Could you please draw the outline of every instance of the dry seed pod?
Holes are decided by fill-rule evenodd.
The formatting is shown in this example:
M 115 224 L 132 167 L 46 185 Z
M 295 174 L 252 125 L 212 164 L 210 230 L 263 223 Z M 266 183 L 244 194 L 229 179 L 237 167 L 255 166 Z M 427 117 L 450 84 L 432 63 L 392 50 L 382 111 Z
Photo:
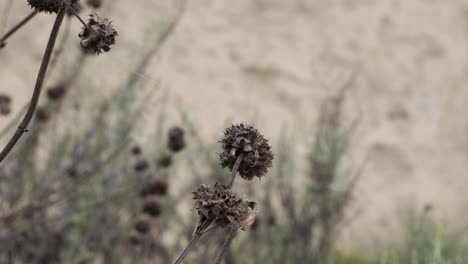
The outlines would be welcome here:
M 45 122 L 49 119 L 49 115 L 48 111 L 44 108 L 42 107 L 38 107 L 35 113 L 35 115 L 36 119 L 40 122 Z
M 136 156 L 140 155 L 142 152 L 142 150 L 140 146 L 138 145 L 134 145 L 131 149 L 131 153 Z
M 158 177 L 153 179 L 150 182 L 144 186 L 140 193 L 141 197 L 145 197 L 149 195 L 156 195 L 163 196 L 167 194 L 168 188 L 168 184 L 165 180 Z
M 157 162 L 159 166 L 163 168 L 167 168 L 171 166 L 172 162 L 172 155 L 168 154 L 164 154 L 159 158 Z
M 61 8 L 65 6 L 64 0 L 27 0 L 29 5 L 37 11 L 41 12 L 52 13 L 58 13 L 58 12 Z M 71 3 L 72 4 L 77 2 L 77 0 L 72 0 Z
M 149 167 L 149 163 L 148 161 L 144 159 L 141 159 L 137 161 L 134 166 L 134 170 L 138 172 L 142 172 L 147 170 Z
M 268 170 L 272 165 L 272 161 L 274 157 L 267 140 L 252 125 L 241 124 L 235 125 L 231 125 L 231 127 L 227 128 L 222 139 L 220 141 L 222 144 L 222 151 L 220 154 L 220 163 L 223 168 L 227 167 L 232 171 L 233 168 L 240 154 L 243 153 L 244 157 L 239 168 L 239 175 L 247 180 L 251 180 L 255 177 L 261 178 L 267 174 Z
M 178 127 L 174 127 L 169 130 L 168 139 L 168 148 L 174 152 L 177 152 L 183 149 L 186 145 L 184 137 L 184 131 L 182 128 Z
M 88 0 L 87 3 L 89 6 L 96 9 L 101 7 L 102 3 L 102 0 Z
M 138 232 L 142 234 L 145 234 L 149 232 L 151 228 L 150 222 L 147 218 L 143 218 L 143 217 L 137 220 L 134 225 L 134 229 Z
M 115 37 L 119 35 L 114 28 L 111 21 L 109 19 L 100 17 L 96 14 L 91 14 L 87 24 L 79 35 L 81 39 L 80 44 L 85 51 L 99 55 L 103 52 L 107 52 L 110 50 L 110 46 L 115 44 Z
M 143 205 L 143 212 L 153 217 L 156 217 L 160 215 L 162 211 L 162 207 L 157 198 L 153 196 L 148 196 L 144 198 Z
M 245 223 L 249 218 L 256 203 L 243 198 L 238 198 L 237 195 L 224 185 L 217 183 L 211 186 L 201 185 L 197 190 L 193 192 L 194 209 L 198 214 L 201 217 L 205 220 L 210 220 L 222 227 L 229 226 L 244 226 Z
M 0 115 L 8 115 L 11 111 L 11 102 L 12 100 L 10 96 L 9 95 L 1 94 L 0 97 Z
M 63 84 L 59 84 L 55 86 L 48 89 L 47 91 L 47 95 L 49 99 L 53 101 L 58 100 L 61 98 L 62 98 L 66 91 L 65 87 Z

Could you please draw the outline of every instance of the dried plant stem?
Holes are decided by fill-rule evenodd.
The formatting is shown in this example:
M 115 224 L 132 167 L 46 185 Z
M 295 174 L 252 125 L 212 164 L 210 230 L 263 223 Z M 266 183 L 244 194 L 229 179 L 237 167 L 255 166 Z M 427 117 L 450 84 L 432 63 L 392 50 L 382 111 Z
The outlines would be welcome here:
M 3 7 L 3 11 L 1 15 L 2 20 L 1 21 L 0 27 L 0 31 L 2 34 L 6 26 L 8 21 L 8 17 L 12 7 L 13 1 L 14 0 L 8 0 Z
M 27 130 L 27 128 L 33 116 L 40 97 L 41 92 L 47 70 L 51 57 L 60 28 L 64 18 L 66 9 L 65 8 L 61 8 L 58 13 L 55 20 L 47 45 L 38 74 L 38 75 L 33 93 L 30 104 L 25 115 L 22 120 L 18 128 L 13 136 L 9 141 L 0 154 L 0 163 L 2 162 L 18 141 L 21 137 Z
M 39 11 L 33 11 L 27 16 L 12 28 L 8 31 L 5 34 L 0 40 L 0 48 L 2 48 L 6 46 L 6 40 L 18 30 L 33 18 L 38 12 Z
M 239 169 L 241 163 L 244 157 L 244 153 L 240 153 L 232 170 L 232 172 L 227 185 L 226 185 L 230 190 L 232 187 Z
M 192 237 L 188 245 L 187 246 L 181 254 L 174 263 L 174 264 L 178 264 L 182 263 L 183 260 L 187 255 L 196 243 L 201 237 L 202 234 L 200 232 L 196 232 Z
M 230 231 L 227 236 L 225 241 L 215 260 L 215 264 L 220 264 L 224 258 L 225 253 L 229 248 L 232 242 L 237 234 L 239 228 L 238 226 L 234 226 L 232 227 L 231 227 Z

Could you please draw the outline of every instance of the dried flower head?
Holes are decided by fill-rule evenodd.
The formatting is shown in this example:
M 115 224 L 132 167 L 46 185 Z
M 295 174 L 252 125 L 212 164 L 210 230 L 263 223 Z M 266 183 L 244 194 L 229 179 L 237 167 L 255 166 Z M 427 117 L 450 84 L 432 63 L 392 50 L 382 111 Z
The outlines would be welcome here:
M 11 111 L 11 102 L 12 100 L 10 96 L 5 94 L 0 94 L 0 114 L 3 115 L 8 115 Z
M 131 153 L 136 156 L 140 155 L 142 152 L 142 150 L 140 146 L 138 145 L 134 145 L 131 149 Z
M 119 35 L 114 28 L 111 21 L 109 19 L 100 17 L 96 14 L 91 14 L 87 24 L 83 29 L 79 36 L 81 40 L 80 44 L 84 50 L 91 53 L 98 54 L 109 51 L 111 45 L 115 44 L 115 37 Z
M 149 162 L 145 159 L 139 159 L 134 165 L 134 170 L 138 172 L 142 172 L 147 170 L 149 167 Z
M 163 196 L 167 194 L 168 190 L 168 182 L 163 179 L 159 177 L 155 177 L 149 182 L 144 186 L 140 193 L 141 197 L 145 197 L 149 195 L 154 195 Z
M 60 9 L 61 8 L 65 6 L 65 0 L 27 0 L 29 5 L 36 10 L 40 12 L 53 13 L 57 13 Z M 73 4 L 77 2 L 79 0 L 71 0 L 69 4 Z
M 194 208 L 197 212 L 199 216 L 206 220 L 210 220 L 222 227 L 235 225 L 242 226 L 249 217 L 256 203 L 243 198 L 238 198 L 237 195 L 224 185 L 217 183 L 211 186 L 201 185 L 197 190 L 193 192 Z
M 47 110 L 43 107 L 38 107 L 35 113 L 35 118 L 36 116 L 37 121 L 42 122 L 46 122 L 49 118 L 49 114 Z
M 138 219 L 137 220 L 134 225 L 134 229 L 138 232 L 142 234 L 145 234 L 149 232 L 151 228 L 150 221 L 146 217 L 142 217 Z
M 171 166 L 172 162 L 172 155 L 168 154 L 164 154 L 158 159 L 157 163 L 160 167 L 165 168 L 167 168 Z
M 168 148 L 173 151 L 177 152 L 183 149 L 186 145 L 184 137 L 184 131 L 182 128 L 175 126 L 177 127 L 173 127 L 169 130 L 168 137 Z
M 93 8 L 97 9 L 97 8 L 101 7 L 102 3 L 102 0 L 88 0 L 87 3 L 87 4 Z
M 60 84 L 57 85 L 52 87 L 47 90 L 47 95 L 50 100 L 54 101 L 59 99 L 62 98 L 66 91 L 65 86 L 66 85 Z
M 153 217 L 156 217 L 160 215 L 162 211 L 162 207 L 157 198 L 158 197 L 151 196 L 147 196 L 144 198 L 143 205 L 143 212 Z
M 272 165 L 272 161 L 274 156 L 268 143 L 268 140 L 263 137 L 253 126 L 241 123 L 237 125 L 232 125 L 224 131 L 224 136 L 220 141 L 222 144 L 222 151 L 220 154 L 220 163 L 223 168 L 227 167 L 232 171 L 233 168 L 240 154 L 243 153 L 244 157 L 240 165 L 239 170 L 240 176 L 247 180 L 252 180 L 254 176 L 261 178 L 267 174 L 268 170 Z

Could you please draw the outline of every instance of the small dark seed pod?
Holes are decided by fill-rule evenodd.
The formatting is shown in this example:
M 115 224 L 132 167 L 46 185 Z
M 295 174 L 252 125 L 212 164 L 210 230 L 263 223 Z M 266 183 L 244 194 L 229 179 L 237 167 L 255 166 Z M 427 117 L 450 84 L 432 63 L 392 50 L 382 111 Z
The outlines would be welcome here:
M 10 96 L 9 95 L 1 94 L 0 97 L 0 115 L 4 115 L 4 116 L 8 115 L 11 111 L 11 101 L 12 101 Z
M 88 0 L 87 3 L 90 7 L 97 9 L 101 7 L 102 4 L 102 0 Z
M 99 55 L 103 52 L 107 52 L 111 50 L 110 46 L 115 44 L 115 38 L 118 34 L 114 28 L 111 21 L 109 19 L 100 17 L 96 14 L 91 14 L 87 24 L 79 35 L 81 39 L 80 44 L 85 51 Z
M 172 162 L 172 155 L 168 154 L 164 154 L 159 158 L 157 162 L 159 166 L 163 168 L 167 168 L 171 166 Z
M 134 166 L 134 170 L 138 172 L 142 172 L 147 170 L 149 167 L 149 163 L 148 161 L 144 159 L 141 159 L 137 161 L 136 162 Z
M 169 130 L 168 139 L 168 148 L 174 152 L 177 152 L 183 149 L 186 145 L 184 137 L 184 131 L 182 128 L 178 127 L 174 127 Z
M 151 195 L 163 196 L 167 194 L 168 190 L 168 184 L 165 180 L 158 177 L 154 178 L 148 183 L 144 186 L 140 193 L 141 196 L 144 197 Z
M 62 84 L 58 84 L 60 85 L 57 85 L 48 89 L 47 91 L 47 95 L 49 99 L 53 101 L 58 100 L 63 97 L 66 91 L 65 86 Z
M 35 114 L 36 118 L 39 122 L 45 122 L 49 119 L 49 115 L 48 111 L 44 108 L 42 107 L 38 107 Z
M 139 145 L 135 145 L 130 149 L 132 150 L 130 150 L 133 155 L 137 156 L 141 154 L 142 152 L 142 150 L 140 146 Z
M 225 130 L 223 138 L 219 141 L 222 143 L 222 151 L 220 154 L 220 164 L 224 167 L 228 167 L 232 172 L 232 170 L 241 152 L 244 156 L 239 168 L 239 175 L 247 180 L 251 180 L 255 177 L 261 178 L 267 174 L 268 170 L 272 165 L 272 161 L 274 157 L 267 140 L 252 126 L 240 123 L 242 124 L 233 125 Z
M 151 228 L 151 226 L 149 220 L 146 218 L 140 218 L 135 222 L 134 227 L 134 229 L 138 232 L 142 234 L 145 234 L 149 232 Z
M 161 205 L 156 197 L 152 196 L 148 196 L 144 198 L 143 205 L 143 211 L 146 215 L 147 214 L 152 217 L 156 217 L 160 215 L 162 211 L 162 209 Z

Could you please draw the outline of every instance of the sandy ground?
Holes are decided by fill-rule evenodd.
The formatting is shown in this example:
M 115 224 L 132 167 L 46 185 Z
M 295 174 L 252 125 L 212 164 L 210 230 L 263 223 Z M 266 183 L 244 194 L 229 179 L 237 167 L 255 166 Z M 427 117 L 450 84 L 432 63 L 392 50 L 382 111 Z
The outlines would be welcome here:
M 467 218 L 468 198 L 465 191 L 468 184 L 468 119 L 465 111 L 468 106 L 468 45 L 468 0 L 248 0 L 189 0 L 186 11 L 176 30 L 148 71 L 144 75 L 147 80 L 159 79 L 202 126 L 205 135 L 220 134 L 216 131 L 230 118 L 234 120 L 255 120 L 260 128 L 269 136 L 275 138 L 281 128 L 301 121 L 301 126 L 312 129 L 316 121 L 319 102 L 347 79 L 351 72 L 356 72 L 356 81 L 352 91 L 350 113 L 361 116 L 361 124 L 354 149 L 353 161 L 360 163 L 367 154 L 370 160 L 356 189 L 355 202 L 350 211 L 354 218 L 342 235 L 342 243 L 357 246 L 371 242 L 371 237 L 384 234 L 398 223 L 395 215 L 402 208 L 413 205 L 421 208 L 427 203 L 433 204 L 436 214 L 460 224 Z M 9 48 L 0 52 L 0 92 L 13 93 L 18 106 L 28 100 L 46 39 L 53 18 L 41 16 L 11 40 Z M 157 21 L 158 16 L 170 11 L 170 4 L 162 8 L 159 14 L 151 8 L 161 3 L 114 0 L 111 15 L 120 33 L 119 44 L 113 53 L 103 55 L 99 65 L 125 64 L 128 48 L 135 50 L 145 46 L 144 23 Z M 9 25 L 18 19 L 28 11 L 25 1 L 15 1 L 11 15 Z M 120 79 L 119 71 L 114 75 L 101 77 L 103 89 Z M 74 22 L 73 35 L 79 32 L 79 24 Z M 0 0 L 1 9 L 7 0 Z M 355 237 L 367 238 L 358 242 Z M 0 126 L 7 122 L 2 117 Z

